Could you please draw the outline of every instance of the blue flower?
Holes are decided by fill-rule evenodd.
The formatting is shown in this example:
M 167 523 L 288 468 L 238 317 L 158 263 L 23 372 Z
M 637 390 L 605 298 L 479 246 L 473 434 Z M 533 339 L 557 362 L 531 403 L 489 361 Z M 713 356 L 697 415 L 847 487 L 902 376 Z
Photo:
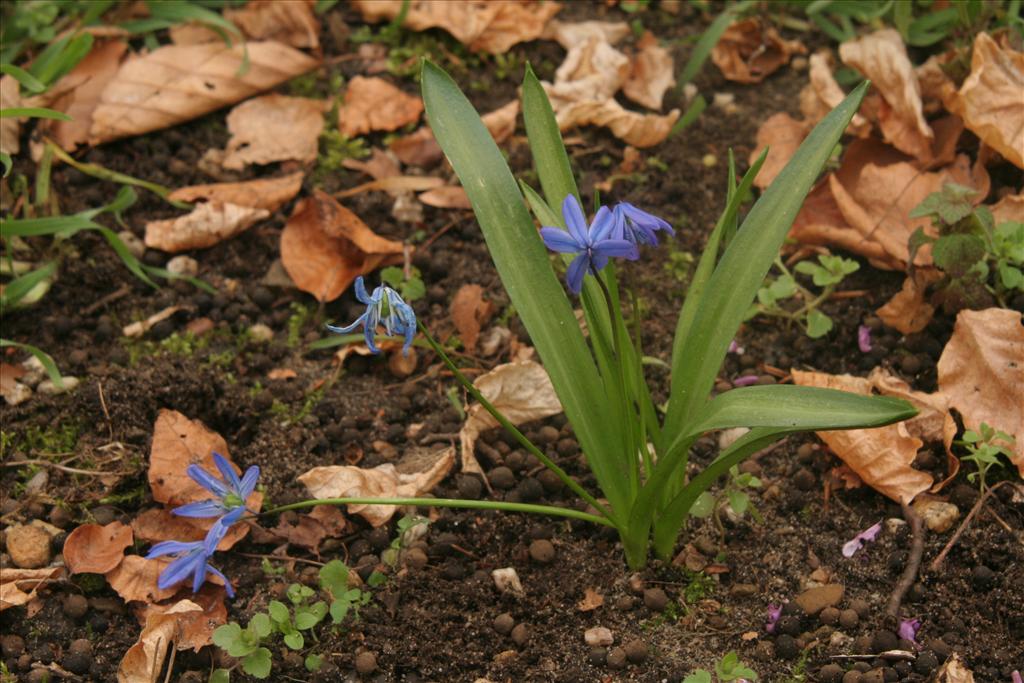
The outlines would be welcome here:
M 627 202 L 621 202 L 615 206 L 613 212 L 615 219 L 615 227 L 612 233 L 614 239 L 625 239 L 634 244 L 658 245 L 658 241 L 655 233 L 659 230 L 663 230 L 674 237 L 674 231 L 668 222 L 644 211 Z
M 569 264 L 566 278 L 569 290 L 574 294 L 579 294 L 585 274 L 589 271 L 595 273 L 606 266 L 610 257 L 638 258 L 638 251 L 635 244 L 623 239 L 612 238 L 611 234 L 616 227 L 613 213 L 603 206 L 598 211 L 592 224 L 588 227 L 585 217 L 574 195 L 570 194 L 563 200 L 562 213 L 569 232 L 553 227 L 542 227 L 540 231 L 544 243 L 550 250 L 561 253 L 575 253 L 579 255 Z
M 383 324 L 388 336 L 399 335 L 404 336 L 403 355 L 407 355 L 416 331 L 416 318 L 413 310 L 393 288 L 383 284 L 374 289 L 372 295 L 367 295 L 362 275 L 355 280 L 355 289 L 358 300 L 367 306 L 366 311 L 351 324 L 343 327 L 327 325 L 328 329 L 336 333 L 349 333 L 359 325 L 363 326 L 367 346 L 373 354 L 380 353 L 379 348 L 375 345 L 374 338 L 378 325 Z
M 203 541 L 186 542 L 166 541 L 154 545 L 146 556 L 146 560 L 169 555 L 177 556 L 159 575 L 157 584 L 160 589 L 165 590 L 181 582 L 191 575 L 193 593 L 198 592 L 209 573 L 219 577 L 224 581 L 227 595 L 233 598 L 235 594 L 230 582 L 222 572 L 207 563 L 230 526 L 235 523 L 244 511 L 244 507 L 239 507 L 220 518 L 209 531 Z
M 189 477 L 215 496 L 215 498 L 191 503 L 172 509 L 173 514 L 187 517 L 200 518 L 217 517 L 236 510 L 244 511 L 245 502 L 253 493 L 260 473 L 259 466 L 250 466 L 240 480 L 231 464 L 219 453 L 213 452 L 213 460 L 222 478 L 218 478 L 203 468 L 195 464 L 189 465 L 186 471 Z

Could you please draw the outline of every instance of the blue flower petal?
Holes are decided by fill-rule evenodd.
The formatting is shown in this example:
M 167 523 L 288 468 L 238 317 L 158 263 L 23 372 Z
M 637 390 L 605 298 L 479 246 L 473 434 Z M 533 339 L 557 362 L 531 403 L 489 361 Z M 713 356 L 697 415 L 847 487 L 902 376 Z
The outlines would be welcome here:
M 596 214 L 589 230 L 589 244 L 594 245 L 608 238 L 611 231 L 615 228 L 616 222 L 614 215 L 607 207 L 601 206 Z
M 216 496 L 222 498 L 231 492 L 224 482 L 220 480 L 203 468 L 195 464 L 190 464 L 186 470 L 187 475 L 201 486 Z
M 360 325 L 365 323 L 366 315 L 365 313 L 360 316 L 352 323 L 349 325 L 341 327 L 327 324 L 326 327 L 332 332 L 340 334 L 345 334 L 350 332 Z
M 156 544 L 152 547 L 145 557 L 147 559 L 151 559 L 163 556 L 190 552 L 195 549 L 200 542 L 165 541 Z
M 358 300 L 363 303 L 368 305 L 372 303 L 372 299 L 367 293 L 364 282 L 364 278 L 360 274 L 355 281 L 355 293 Z
M 213 458 L 215 465 L 220 472 L 223 480 L 229 487 L 230 492 L 238 494 L 240 487 L 240 480 L 234 469 L 233 465 L 222 455 L 213 451 Z
M 244 501 L 250 497 L 255 489 L 260 473 L 260 467 L 253 465 L 248 468 L 241 480 L 241 484 L 239 492 L 239 496 Z
M 626 240 L 613 240 L 609 239 L 596 244 L 592 248 L 593 254 L 608 257 L 619 257 L 634 260 L 640 256 L 636 245 Z
M 193 578 L 192 589 L 193 593 L 199 592 L 206 578 L 208 567 L 208 556 L 204 554 L 199 554 L 196 558 L 193 569 Z
M 170 563 L 159 576 L 157 584 L 160 589 L 165 590 L 175 585 L 183 580 L 190 574 L 195 572 L 197 563 L 204 561 L 205 556 L 200 549 L 198 552 L 192 552 L 181 557 Z
M 171 510 L 172 514 L 183 517 L 202 518 L 217 517 L 227 511 L 220 500 L 205 500 L 182 505 Z
M 224 582 L 224 587 L 229 598 L 233 598 L 235 596 L 235 592 L 231 583 L 226 576 L 219 570 L 212 566 L 207 564 L 206 569 L 207 572 L 221 578 Z
M 588 244 L 588 228 L 586 219 L 578 202 L 575 196 L 570 193 L 564 200 L 562 206 L 562 214 L 570 234 L 578 244 L 583 245 Z
M 584 277 L 590 266 L 590 258 L 588 254 L 584 252 L 574 259 L 567 270 L 567 284 L 570 291 L 574 294 L 579 294 L 581 290 Z
M 550 250 L 561 253 L 577 253 L 586 247 L 580 244 L 568 233 L 562 229 L 549 227 L 541 227 L 540 233 L 545 246 Z

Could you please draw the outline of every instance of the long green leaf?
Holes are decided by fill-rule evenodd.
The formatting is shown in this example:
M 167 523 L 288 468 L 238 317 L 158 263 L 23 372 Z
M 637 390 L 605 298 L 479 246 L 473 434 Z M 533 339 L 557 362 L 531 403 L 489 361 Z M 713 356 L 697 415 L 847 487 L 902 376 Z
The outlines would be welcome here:
M 7 347 L 13 347 L 20 348 L 28 352 L 37 358 L 43 366 L 52 382 L 58 387 L 63 389 L 64 385 L 63 378 L 51 356 L 35 346 L 28 344 L 0 338 L 0 348 Z
M 43 266 L 19 277 L 7 283 L 0 294 L 0 311 L 5 313 L 22 299 L 35 287 L 41 282 L 51 277 L 56 271 L 56 262 L 49 262 Z
M 531 67 L 527 65 L 522 88 L 522 101 L 524 122 L 529 140 L 534 162 L 545 198 L 550 208 L 560 213 L 562 200 L 571 193 L 581 200 L 572 171 L 570 161 L 562 140 L 552 108 L 544 90 Z
M 425 61 L 421 79 L 425 108 L 433 133 L 466 190 L 501 278 L 510 298 L 532 339 L 585 451 L 597 452 L 609 444 L 607 409 L 595 397 L 601 396 L 601 380 L 566 295 L 550 266 L 547 253 L 528 212 L 521 193 L 500 151 L 475 110 L 450 77 L 437 66 Z M 626 505 L 625 489 L 610 471 L 594 471 L 615 512 Z
M 666 428 L 678 434 L 689 417 L 705 402 L 732 339 L 804 201 L 851 118 L 856 112 L 869 84 L 865 82 L 859 86 L 812 131 L 780 174 L 755 204 L 730 244 L 709 280 L 696 315 L 683 343 L 685 351 L 674 365 Z
M 33 75 L 21 68 L 13 64 L 6 63 L 0 65 L 0 73 L 9 74 L 18 81 L 21 86 L 34 93 L 38 93 L 42 92 L 46 89 L 46 85 L 40 81 Z
M 46 108 L 38 107 L 14 107 L 9 108 L 0 109 L 0 118 L 37 118 L 52 119 L 66 121 L 72 121 L 71 117 L 61 112 Z

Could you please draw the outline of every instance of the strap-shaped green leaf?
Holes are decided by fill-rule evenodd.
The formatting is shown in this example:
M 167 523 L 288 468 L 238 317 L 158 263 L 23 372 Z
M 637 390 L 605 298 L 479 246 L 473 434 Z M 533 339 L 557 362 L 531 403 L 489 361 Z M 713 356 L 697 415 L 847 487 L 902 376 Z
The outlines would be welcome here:
M 564 408 L 576 431 L 584 451 L 594 453 L 608 448 L 614 437 L 608 430 L 608 409 L 601 397 L 603 384 L 563 288 L 550 267 L 547 254 L 515 181 L 500 151 L 475 110 L 451 78 L 439 67 L 425 61 L 421 78 L 424 104 L 433 133 L 466 190 L 502 281 L 537 349 Z M 594 472 L 614 511 L 623 510 L 627 503 L 624 482 L 611 471 L 611 460 L 596 458 L 593 463 Z

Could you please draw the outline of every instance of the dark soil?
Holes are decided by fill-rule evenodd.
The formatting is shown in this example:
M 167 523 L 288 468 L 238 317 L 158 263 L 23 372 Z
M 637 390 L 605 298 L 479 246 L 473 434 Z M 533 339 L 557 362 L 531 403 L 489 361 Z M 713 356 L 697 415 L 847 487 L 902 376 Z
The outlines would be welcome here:
M 389 577 L 356 623 L 334 633 L 325 627 L 313 649 L 326 660 L 318 675 L 283 650 L 275 651 L 273 680 L 354 680 L 357 653 L 374 652 L 377 666 L 365 681 L 677 681 L 733 650 L 766 681 L 827 680 L 832 654 L 875 653 L 899 644 L 884 609 L 911 547 L 908 527 L 894 523 L 852 560 L 841 556 L 841 545 L 874 522 L 903 518 L 899 507 L 867 487 L 827 492 L 826 480 L 840 462 L 810 436 L 794 437 L 743 466 L 765 483 L 752 498 L 765 521 L 726 521 L 721 535 L 711 523 L 694 521 L 683 541 L 712 568 L 702 573 L 656 562 L 632 578 L 613 533 L 586 524 L 487 512 L 436 510 L 423 544 L 426 566 L 380 567 Z M 48 468 L 45 486 L 29 495 L 23 486 L 36 470 L 9 466 L 0 471 L 3 523 L 47 518 L 70 531 L 78 522 L 128 520 L 151 503 L 145 472 L 154 420 L 164 407 L 200 420 L 225 438 L 237 463 L 260 466 L 269 501 L 279 505 L 304 497 L 296 476 L 319 464 L 378 465 L 425 441 L 455 440 L 461 424 L 445 393 L 456 384 L 434 356 L 422 353 L 411 377 L 394 377 L 385 359 L 353 357 L 337 368 L 329 352 L 305 352 L 306 344 L 321 337 L 324 320 L 351 320 L 359 310 L 350 294 L 323 308 L 299 292 L 260 283 L 278 253 L 279 232 L 292 206 L 238 237 L 193 255 L 215 296 L 181 283 L 154 290 L 135 280 L 101 239 L 84 233 L 65 246 L 78 256 L 64 259 L 60 279 L 37 308 L 4 320 L 4 336 L 45 348 L 81 385 L 71 395 L 39 396 L 3 411 L 4 459 L 51 459 L 97 472 L 86 477 Z M 684 287 L 669 278 L 670 253 L 698 253 L 724 204 L 725 162 L 730 147 L 744 170 L 760 122 L 781 109 L 798 115 L 798 93 L 807 75 L 787 67 L 753 88 L 729 83 L 710 65 L 696 82 L 702 92 L 735 94 L 736 114 L 710 109 L 681 135 L 643 154 L 663 162 L 601 194 L 605 204 L 623 198 L 673 222 L 678 237 L 620 272 L 645 306 L 644 352 L 666 360 Z M 951 652 L 959 653 L 979 681 L 1008 681 L 1014 669 L 1024 669 L 1024 505 L 997 495 L 953 548 L 940 574 L 921 573 L 901 612 L 922 622 L 915 664 L 869 659 L 863 681 L 925 681 Z M 871 320 L 874 310 L 899 288 L 903 276 L 863 266 L 843 287 L 868 293 L 826 303 L 836 329 L 818 342 L 772 319 L 754 319 L 736 337 L 746 352 L 728 356 L 718 388 L 740 375 L 758 374 L 766 383 L 791 366 L 858 375 L 883 364 L 922 390 L 935 389 L 935 363 L 952 330 L 952 319 L 940 316 L 923 334 L 906 337 Z M 56 663 L 68 670 L 71 641 L 87 637 L 93 645 L 78 680 L 109 681 L 140 630 L 132 611 L 102 582 L 79 575 L 45 593 L 41 611 L 26 620 L 23 607 L 0 613 L 4 664 L 23 681 L 34 666 Z M 348 203 L 378 233 L 394 239 L 441 235 L 415 255 L 429 294 L 414 304 L 419 316 L 442 338 L 452 333 L 447 306 L 461 285 L 479 283 L 501 312 L 508 304 L 471 213 L 425 208 L 425 224 L 411 227 L 391 219 L 388 195 L 365 192 Z M 195 165 L 204 150 L 227 142 L 222 111 L 192 123 L 88 151 L 84 160 L 175 187 L 211 181 Z M 249 538 L 219 560 L 238 589 L 229 617 L 243 623 L 291 580 L 316 584 L 310 564 L 275 560 L 285 575 L 267 577 L 251 554 L 270 554 L 276 547 Z M 535 464 L 504 434 L 492 433 L 481 460 L 486 470 L 508 464 L 515 474 L 513 488 L 492 495 L 572 506 L 571 496 L 539 486 Z M 339 557 L 364 570 L 378 565 L 382 538 L 395 538 L 394 519 L 384 536 L 353 516 L 348 536 L 326 542 L 317 555 L 292 546 L 285 555 L 322 562 Z M 602 129 L 572 132 L 581 142 L 570 147 L 585 196 L 619 164 L 623 145 Z M 793 597 L 824 575 L 846 587 L 839 609 L 860 608 L 831 625 L 793 608 Z M 54 189 L 66 212 L 101 206 L 117 189 L 66 168 L 54 171 Z M 679 65 L 709 20 L 684 4 L 682 17 L 651 10 L 642 16 L 646 27 L 674 42 Z M 514 96 L 519 71 L 500 81 L 485 61 L 454 71 L 459 83 L 484 82 L 466 92 L 483 111 Z M 525 426 L 529 436 L 550 425 L 559 431 L 547 452 L 591 490 L 596 490 L 563 417 Z M 563 56 L 552 42 L 519 45 L 510 52 L 548 77 Z M 186 309 L 138 342 L 120 337 L 120 327 L 176 303 Z M 177 656 L 174 680 L 202 681 L 220 655 L 209 649 Z M 152 194 L 142 193 L 125 218 L 139 236 L 146 221 L 177 214 Z M 521 598 L 497 592 L 489 572 L 514 566 L 526 591 Z M 562 10 L 569 19 L 632 19 L 602 5 L 571 5 Z M 331 192 L 364 182 L 358 173 L 346 171 L 305 181 Z M 187 348 L 176 343 L 190 319 L 214 320 L 215 329 Z M 514 173 L 530 176 L 528 149 L 521 135 L 506 145 Z M 613 652 L 592 652 L 582 634 L 597 625 L 614 633 Z M 964 516 L 977 497 L 961 474 L 948 488 Z M 528 546 L 536 539 L 550 539 L 556 556 L 548 565 L 531 560 Z M 257 322 L 273 328 L 273 341 L 247 344 L 243 332 Z M 469 487 L 454 473 L 432 493 L 457 498 Z M 661 612 L 645 607 L 644 589 L 662 588 L 670 601 Z M 938 452 L 920 457 L 917 465 L 943 478 L 946 458 Z M 872 324 L 875 351 L 863 355 L 857 347 L 857 327 Z M 949 532 L 925 538 L 925 565 L 947 544 Z M 773 635 L 765 632 L 768 605 L 789 603 Z M 603 595 L 604 606 L 584 613 L 575 606 L 589 589 Z M 463 364 L 483 372 L 508 357 L 462 357 Z M 713 459 L 718 443 L 710 437 L 698 444 L 697 465 Z M 658 400 L 663 400 L 668 374 L 652 366 L 650 378 Z M 503 612 L 525 627 L 506 636 L 493 625 Z M 640 661 L 616 670 L 617 648 L 637 640 L 628 650 Z M 323 31 L 327 57 L 353 50 Z M 294 380 L 268 380 L 267 371 L 281 366 L 297 371 Z M 360 73 L 358 60 L 338 65 L 345 77 Z M 144 261 L 162 266 L 169 256 L 149 251 Z M 511 332 L 527 343 L 525 332 L 513 316 Z M 89 599 L 83 614 L 73 607 L 79 594 Z M 665 109 L 681 105 L 678 94 L 669 96 Z M 103 469 L 131 472 L 102 478 Z M 59 448 L 53 436 L 71 434 Z M 416 84 L 393 79 L 412 93 Z

